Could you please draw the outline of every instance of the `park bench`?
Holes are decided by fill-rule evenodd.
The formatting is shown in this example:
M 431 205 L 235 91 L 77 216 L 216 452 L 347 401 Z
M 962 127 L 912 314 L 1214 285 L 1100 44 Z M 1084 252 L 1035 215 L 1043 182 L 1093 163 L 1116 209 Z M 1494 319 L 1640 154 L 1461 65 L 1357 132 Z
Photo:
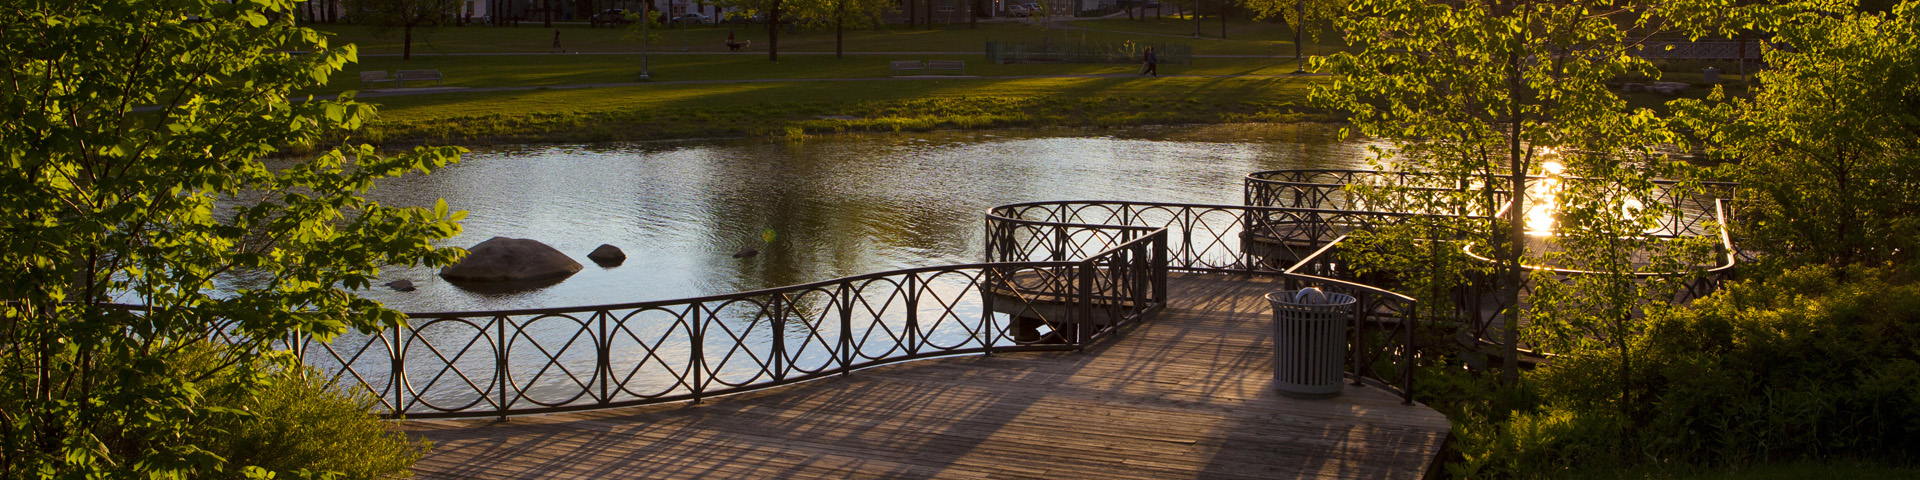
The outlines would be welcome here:
M 728 40 L 725 44 L 731 51 L 738 51 L 749 46 L 750 46 L 751 40 L 735 42 L 737 41 Z
M 928 61 L 924 70 L 928 73 L 933 73 L 936 71 L 951 71 L 956 75 L 964 75 L 964 61 Z
M 397 80 L 403 88 L 408 81 L 425 81 L 430 80 L 434 82 L 436 86 L 441 84 L 443 77 L 441 73 L 437 70 L 399 70 L 397 73 Z
M 919 61 L 890 61 L 892 72 L 892 76 L 901 76 L 903 71 L 916 71 L 925 72 L 925 65 Z
M 398 80 L 390 77 L 387 71 L 361 71 L 358 76 L 363 88 L 372 85 L 377 85 L 385 83 L 397 82 Z

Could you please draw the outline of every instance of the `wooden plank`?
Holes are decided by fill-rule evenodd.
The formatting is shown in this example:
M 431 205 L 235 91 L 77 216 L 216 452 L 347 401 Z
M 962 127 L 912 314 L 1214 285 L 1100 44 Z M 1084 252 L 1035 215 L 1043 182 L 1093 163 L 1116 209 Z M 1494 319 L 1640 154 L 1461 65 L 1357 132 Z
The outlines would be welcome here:
M 982 479 L 1341 478 L 1420 478 L 1449 429 L 1445 418 L 1425 407 L 1400 405 L 1398 397 L 1373 388 L 1347 387 L 1345 395 L 1328 400 L 1296 400 L 1271 392 L 1271 339 L 1263 293 L 1279 284 L 1269 279 L 1213 275 L 1178 275 L 1168 281 L 1174 303 L 1150 321 L 1079 353 L 1002 354 L 929 360 L 862 370 L 850 375 L 710 400 L 698 406 L 662 405 L 513 418 L 505 422 L 456 420 L 406 422 L 403 428 L 440 444 L 415 467 L 421 478 L 535 477 L 552 478 L 938 478 Z

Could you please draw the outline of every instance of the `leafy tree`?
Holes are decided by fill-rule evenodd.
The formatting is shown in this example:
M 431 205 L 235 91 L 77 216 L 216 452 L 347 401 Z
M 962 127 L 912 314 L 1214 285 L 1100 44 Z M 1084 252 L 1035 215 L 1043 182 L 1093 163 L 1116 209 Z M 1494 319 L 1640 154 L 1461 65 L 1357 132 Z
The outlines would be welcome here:
M 784 15 L 790 14 L 789 0 L 719 0 L 715 3 L 722 8 L 735 8 L 739 14 L 749 16 L 764 16 L 768 31 L 768 48 L 770 61 L 778 61 L 778 39 L 779 27 L 783 20 Z
M 293 371 L 295 360 L 277 345 L 297 336 L 324 340 L 349 329 L 371 331 L 401 323 L 404 316 L 350 291 L 367 288 L 383 265 L 447 264 L 461 253 L 431 243 L 458 234 L 461 212 L 385 206 L 361 197 L 379 179 L 433 169 L 457 160 L 458 148 L 419 148 L 405 154 L 383 155 L 364 145 L 321 147 L 372 119 L 374 108 L 348 100 L 288 101 L 293 91 L 318 86 L 356 57 L 352 46 L 332 48 L 321 34 L 293 25 L 293 0 L 86 0 L 65 2 L 13 1 L 0 11 L 0 61 L 10 66 L 0 97 L 0 143 L 6 162 L 0 173 L 0 402 L 0 477 L 173 478 L 239 473 L 270 474 L 211 453 L 221 425 L 246 424 L 255 413 L 208 402 L 205 382 L 228 377 L 244 392 L 257 390 L 276 371 Z M 194 349 L 216 351 L 223 362 L 179 362 Z M 289 155 L 319 150 L 302 161 Z M 145 305 L 127 309 L 110 301 Z
M 1243 0 L 1245 6 L 1254 13 L 1256 21 L 1278 16 L 1294 29 L 1295 58 L 1297 62 L 1303 61 L 1303 31 L 1310 38 L 1317 40 L 1321 30 L 1343 15 L 1347 7 L 1349 0 Z
M 793 11 L 798 22 L 808 25 L 830 25 L 835 31 L 835 48 L 836 58 L 844 58 L 844 30 L 848 28 L 859 29 L 875 28 L 884 25 L 882 14 L 893 9 L 894 4 L 892 0 L 813 0 L 794 4 Z
M 457 13 L 461 6 L 460 0 L 362 0 L 355 3 L 354 17 L 360 22 L 373 26 L 380 31 L 401 30 L 403 46 L 403 60 L 411 60 L 411 44 L 416 29 L 425 30 L 458 22 Z M 550 27 L 551 17 L 549 9 L 548 22 Z
M 1759 83 L 1750 98 L 1733 98 L 1718 90 L 1708 102 L 1682 101 L 1675 106 L 1722 160 L 1729 161 L 1729 172 L 1741 182 L 1744 243 L 1789 263 L 1815 262 L 1833 264 L 1903 262 L 1920 247 L 1920 199 L 1911 192 L 1920 191 L 1920 104 L 1920 3 L 1910 0 L 1891 7 L 1891 13 L 1857 13 L 1850 2 L 1819 2 L 1746 8 L 1744 15 L 1762 29 L 1777 32 L 1774 41 L 1791 47 L 1763 52 L 1769 68 L 1756 74 Z
M 1713 24 L 1689 13 L 1707 11 L 1708 2 L 1532 1 L 1438 3 L 1418 0 L 1353 0 L 1347 17 L 1337 22 L 1358 51 L 1314 58 L 1313 69 L 1332 72 L 1335 81 L 1315 89 L 1311 97 L 1320 105 L 1351 112 L 1351 122 L 1364 134 L 1393 141 L 1393 149 L 1380 151 L 1373 160 L 1376 167 L 1416 173 L 1411 184 L 1396 187 L 1395 194 L 1421 198 L 1428 211 L 1473 216 L 1454 220 L 1446 231 L 1407 229 L 1386 231 L 1384 235 L 1446 235 L 1425 241 L 1465 241 L 1490 258 L 1507 327 L 1501 329 L 1504 362 L 1502 378 L 1509 385 L 1516 377 L 1521 291 L 1530 257 L 1527 212 L 1544 198 L 1529 189 L 1528 175 L 1540 173 L 1548 156 L 1558 155 L 1569 176 L 1594 178 L 1603 185 L 1647 186 L 1645 179 L 1663 173 L 1663 157 L 1649 147 L 1672 139 L 1650 111 L 1628 109 L 1624 101 L 1607 89 L 1606 81 L 1625 72 L 1657 73 L 1647 62 L 1627 54 L 1635 45 L 1625 32 L 1663 31 L 1682 24 L 1702 29 Z M 1607 235 L 1606 231 L 1568 225 L 1562 235 Z

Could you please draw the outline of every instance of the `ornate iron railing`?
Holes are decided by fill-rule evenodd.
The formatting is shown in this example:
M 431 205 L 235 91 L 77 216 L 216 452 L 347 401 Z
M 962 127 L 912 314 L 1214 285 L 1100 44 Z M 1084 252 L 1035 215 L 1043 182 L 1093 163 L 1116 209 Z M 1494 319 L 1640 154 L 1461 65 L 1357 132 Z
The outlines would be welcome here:
M 1370 383 L 1400 395 L 1404 402 L 1411 404 L 1415 352 L 1414 333 L 1417 327 L 1415 299 L 1369 285 L 1298 273 L 1294 258 L 1303 261 L 1325 252 L 1349 231 L 1388 225 L 1411 215 L 1394 213 L 1341 211 L 1289 208 L 1127 202 L 1026 202 L 994 208 L 987 214 L 987 261 L 1014 262 L 1076 257 L 1099 250 L 1145 231 L 1161 232 L 1169 236 L 1169 270 L 1196 272 L 1256 274 L 1280 277 L 1288 290 L 1310 286 L 1354 296 L 1357 301 L 1348 329 L 1349 353 L 1345 371 L 1355 384 Z
M 688 400 L 777 386 L 889 363 L 932 357 L 1017 351 L 1074 349 L 1101 338 L 1099 326 L 1125 326 L 1164 304 L 1166 232 L 1147 230 L 1076 260 L 942 266 L 876 273 L 814 283 L 717 296 L 589 307 L 411 314 L 410 324 L 371 336 L 343 336 L 329 343 L 293 342 L 307 364 L 373 392 L 388 415 L 416 418 L 495 416 L 603 408 Z M 1015 319 L 1036 319 L 1044 340 L 1017 339 L 1011 328 Z
M 1284 170 L 1258 172 L 1248 175 L 1243 184 L 1245 201 L 1248 205 L 1343 210 L 1377 208 L 1423 215 L 1460 215 L 1464 212 L 1437 212 L 1419 208 L 1420 202 L 1404 198 L 1377 198 L 1351 187 L 1391 187 L 1394 193 L 1421 192 L 1466 191 L 1470 194 L 1491 193 L 1491 204 L 1500 206 L 1488 218 L 1502 216 L 1511 203 L 1506 189 L 1479 190 L 1480 184 L 1452 185 L 1450 189 L 1440 175 L 1362 170 Z M 1733 221 L 1730 203 L 1737 184 L 1728 182 L 1686 182 L 1657 180 L 1651 196 L 1642 203 L 1667 205 L 1671 214 L 1658 220 L 1648 236 L 1655 238 L 1708 237 L 1718 241 L 1714 264 L 1686 272 L 1636 273 L 1644 281 L 1684 274 L 1674 301 L 1680 304 L 1707 295 L 1731 278 L 1740 254 L 1726 228 Z M 1494 293 L 1499 287 L 1494 278 L 1484 277 L 1452 292 L 1455 313 L 1475 338 L 1487 342 L 1492 328 L 1501 323 L 1513 305 L 1504 305 Z M 1528 265 L 1528 269 L 1554 271 L 1565 282 L 1568 276 L 1593 272 Z M 1536 185 L 1546 181 L 1588 181 L 1581 178 L 1530 176 L 1526 182 Z M 1522 284 L 1522 296 L 1531 291 L 1531 285 Z

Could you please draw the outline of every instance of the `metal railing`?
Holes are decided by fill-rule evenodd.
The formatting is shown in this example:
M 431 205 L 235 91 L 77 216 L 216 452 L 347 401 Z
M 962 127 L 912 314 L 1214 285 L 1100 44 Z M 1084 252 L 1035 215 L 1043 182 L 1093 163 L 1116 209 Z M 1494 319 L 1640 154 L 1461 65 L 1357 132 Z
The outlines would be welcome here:
M 1351 231 L 1387 225 L 1406 218 L 1408 214 L 1263 207 L 1129 202 L 1072 201 L 1023 203 L 992 208 L 987 216 L 987 261 L 1014 262 L 1073 257 L 1100 250 L 1146 230 L 1168 235 L 1168 269 L 1188 272 L 1235 273 L 1280 277 L 1287 290 L 1310 286 L 1354 296 L 1357 301 L 1348 329 L 1349 353 L 1344 370 L 1356 385 L 1370 383 L 1397 394 L 1410 405 L 1415 358 L 1416 302 L 1410 297 L 1368 285 L 1294 272 L 1305 261 L 1330 250 L 1331 246 Z M 1298 259 L 1281 264 L 1276 262 L 1282 258 Z
M 1481 183 L 1446 185 L 1446 179 L 1436 175 L 1365 170 L 1280 170 L 1249 173 L 1244 182 L 1244 199 L 1250 205 L 1327 209 L 1345 211 L 1375 208 L 1421 215 L 1462 216 L 1471 217 L 1493 205 L 1492 214 L 1483 216 L 1489 220 L 1500 217 L 1511 204 L 1507 189 L 1480 190 Z M 1710 237 L 1718 242 L 1714 263 L 1697 270 L 1634 274 L 1645 281 L 1685 274 L 1673 302 L 1683 303 L 1705 296 L 1731 278 L 1740 254 L 1726 228 L 1733 221 L 1730 203 L 1737 184 L 1729 182 L 1700 182 L 1691 184 L 1668 180 L 1656 180 L 1651 196 L 1640 200 L 1644 203 L 1668 205 L 1670 214 L 1657 220 L 1647 236 L 1658 239 L 1674 239 L 1684 237 Z M 1514 306 L 1502 304 L 1492 293 L 1500 290 L 1495 276 L 1474 276 L 1478 279 L 1452 293 L 1455 313 L 1474 338 L 1488 342 L 1491 329 L 1502 321 Z M 1471 212 L 1440 212 L 1427 208 L 1412 195 L 1386 198 L 1357 190 L 1376 188 L 1398 193 L 1423 192 L 1488 196 L 1487 204 Z M 1568 276 L 1594 273 L 1527 264 L 1528 269 L 1554 272 L 1561 281 L 1568 281 Z M 1529 189 L 1551 178 L 1543 176 L 1528 176 Z M 1560 177 L 1556 181 L 1588 181 L 1578 177 Z M 1489 258 L 1474 254 L 1467 244 L 1467 253 L 1489 263 Z M 1520 285 L 1523 296 L 1531 291 L 1531 284 Z M 1395 284 L 1390 279 L 1375 284 Z
M 1166 232 L 1148 231 L 1076 260 L 940 266 L 883 272 L 800 285 L 700 298 L 586 307 L 412 314 L 409 325 L 370 336 L 341 336 L 330 343 L 295 341 L 295 350 L 309 365 L 373 392 L 388 415 L 415 418 L 498 416 L 604 408 L 691 400 L 794 383 L 890 363 L 932 357 L 1018 351 L 1075 349 L 1102 337 L 1100 326 L 1122 326 L 1139 321 L 1164 303 Z M 1035 319 L 1047 335 L 1045 342 L 1016 338 L 1011 329 L 1014 319 Z M 1040 297 L 1057 298 L 1059 307 L 1049 307 Z

